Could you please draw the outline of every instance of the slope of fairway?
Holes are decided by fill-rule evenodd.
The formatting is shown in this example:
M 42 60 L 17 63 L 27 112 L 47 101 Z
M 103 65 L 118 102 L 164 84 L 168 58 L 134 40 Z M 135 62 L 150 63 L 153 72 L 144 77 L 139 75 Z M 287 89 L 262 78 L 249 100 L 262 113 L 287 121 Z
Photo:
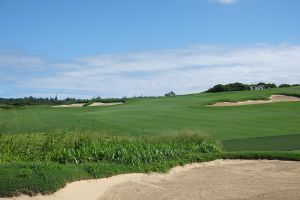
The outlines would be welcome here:
M 71 108 L 55 108 L 48 106 L 25 107 L 10 109 L 0 109 L 0 133 L 29 133 L 63 131 L 69 131 L 98 132 L 99 134 L 136 135 L 170 134 L 188 132 L 197 133 L 214 136 L 217 140 L 226 140 L 268 136 L 300 134 L 300 102 L 288 102 L 258 105 L 252 105 L 233 107 L 210 107 L 205 105 L 223 101 L 234 101 L 262 99 L 267 99 L 273 94 L 287 94 L 300 96 L 300 87 L 293 87 L 291 88 L 280 88 L 261 91 L 228 92 L 224 93 L 204 93 L 164 98 L 157 98 L 133 99 L 129 100 L 124 104 L 111 107 L 93 107 Z
M 262 137 L 247 138 L 239 139 L 227 140 L 223 141 L 223 148 L 228 151 L 253 151 L 257 150 L 262 151 L 291 151 L 300 150 L 300 134 L 293 134 L 291 135 L 272 136 Z

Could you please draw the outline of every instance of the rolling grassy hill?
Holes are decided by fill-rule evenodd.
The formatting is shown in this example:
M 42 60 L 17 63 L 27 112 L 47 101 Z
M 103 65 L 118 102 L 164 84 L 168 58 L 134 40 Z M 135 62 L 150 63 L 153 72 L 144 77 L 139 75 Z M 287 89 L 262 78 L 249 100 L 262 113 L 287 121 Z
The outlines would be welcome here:
M 205 135 L 212 136 L 216 139 L 223 142 L 224 148 L 228 150 L 238 151 L 243 150 L 293 150 L 300 149 L 300 142 L 299 138 L 300 130 L 300 102 L 290 102 L 267 104 L 232 107 L 208 107 L 207 104 L 220 101 L 234 101 L 254 99 L 266 99 L 272 94 L 281 94 L 300 95 L 300 87 L 293 87 L 291 88 L 279 88 L 260 91 L 227 92 L 223 93 L 204 93 L 164 98 L 162 97 L 157 98 L 133 99 L 129 100 L 123 105 L 108 107 L 59 108 L 53 108 L 49 106 L 22 107 L 10 109 L 0 109 L 0 133 L 8 134 L 19 133 L 37 133 L 68 132 L 90 132 L 108 135 L 152 135 L 190 133 L 197 133 Z M 293 142 L 288 147 L 289 141 L 284 145 L 279 145 L 283 138 Z M 263 140 L 274 141 L 264 143 Z M 272 146 L 276 143 L 276 147 Z

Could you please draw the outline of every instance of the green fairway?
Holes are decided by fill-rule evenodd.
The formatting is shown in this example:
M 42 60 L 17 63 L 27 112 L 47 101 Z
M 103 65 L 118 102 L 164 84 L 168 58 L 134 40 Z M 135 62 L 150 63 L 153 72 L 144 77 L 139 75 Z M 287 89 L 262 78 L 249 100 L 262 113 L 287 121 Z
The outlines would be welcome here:
M 287 94 L 300 95 L 300 87 L 294 87 L 292 88 L 281 88 L 258 91 L 228 92 L 224 93 L 204 93 L 164 98 L 163 97 L 157 98 L 131 99 L 123 105 L 108 107 L 59 108 L 54 108 L 47 106 L 24 107 L 9 109 L 0 109 L 0 133 L 8 134 L 17 133 L 80 132 L 90 132 L 108 135 L 149 135 L 181 133 L 189 132 L 212 136 L 221 141 L 226 140 L 256 137 L 298 134 L 300 133 L 300 102 L 290 102 L 267 104 L 232 107 L 208 107 L 207 104 L 220 101 L 234 101 L 252 99 L 266 99 L 272 94 Z
M 224 150 L 231 151 L 249 151 L 253 150 L 268 151 L 291 151 L 300 150 L 300 134 L 294 134 L 292 135 L 285 135 L 275 136 L 259 137 L 249 138 L 239 139 L 227 140 L 223 141 L 223 146 Z

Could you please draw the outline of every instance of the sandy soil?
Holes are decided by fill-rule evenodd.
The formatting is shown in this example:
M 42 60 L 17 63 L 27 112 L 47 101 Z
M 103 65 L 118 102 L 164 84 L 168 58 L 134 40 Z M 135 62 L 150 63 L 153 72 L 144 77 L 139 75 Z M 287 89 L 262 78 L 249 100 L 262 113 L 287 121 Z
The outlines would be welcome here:
M 123 102 L 119 102 L 109 103 L 95 102 L 95 103 L 90 104 L 92 105 L 88 105 L 93 107 L 97 106 L 110 106 L 123 104 Z
M 244 105 L 261 104 L 271 103 L 282 102 L 291 102 L 300 101 L 300 98 L 290 96 L 282 95 L 272 95 L 269 100 L 251 100 L 239 102 L 219 102 L 215 104 L 211 105 L 212 106 L 216 106 L 220 107 L 225 106 L 237 106 Z
M 157 200 L 168 199 L 206 199 L 210 200 L 221 199 L 228 199 L 259 200 L 263 199 L 272 200 L 280 200 L 278 199 L 293 200 L 300 199 L 300 162 L 284 161 L 272 161 L 260 160 L 256 161 L 246 160 L 215 160 L 217 161 L 187 165 L 183 167 L 172 168 L 171 172 L 165 175 L 161 174 L 153 174 L 149 175 L 143 174 L 132 174 L 120 175 L 109 178 L 95 180 L 81 181 L 71 183 L 51 196 L 38 196 L 34 197 L 22 196 L 15 198 L 7 198 L 6 200 L 16 199 L 21 200 L 34 200 L 38 199 L 45 200 L 59 199 L 72 200 L 86 199 L 91 200 L 98 200 L 103 199 L 108 200 L 112 199 L 117 200 L 135 200 L 139 199 L 148 200 L 153 199 Z
M 78 103 L 76 104 L 71 104 L 65 105 L 51 106 L 53 107 L 60 108 L 73 107 L 81 107 L 86 103 Z

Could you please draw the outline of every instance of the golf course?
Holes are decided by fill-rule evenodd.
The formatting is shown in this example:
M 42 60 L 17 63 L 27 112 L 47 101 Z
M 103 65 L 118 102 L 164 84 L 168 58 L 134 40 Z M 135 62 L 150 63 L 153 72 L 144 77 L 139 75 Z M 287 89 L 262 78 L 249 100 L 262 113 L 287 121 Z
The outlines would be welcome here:
M 0 0 L 0 200 L 283 200 L 300 200 L 300 1 L 292 0 L 265 1 L 257 0 L 109 0 L 75 0 Z
M 222 143 L 225 150 L 270 150 L 274 151 L 287 150 L 299 150 L 300 134 L 300 102 L 278 102 L 266 104 L 221 107 L 207 106 L 214 103 L 228 101 L 235 102 L 249 100 L 262 100 L 267 99 L 273 94 L 279 94 L 300 96 L 300 86 L 289 88 L 279 88 L 257 91 L 249 91 L 214 93 L 203 93 L 177 96 L 173 97 L 160 97 L 132 99 L 128 99 L 125 104 L 105 107 L 85 107 L 55 108 L 51 106 L 26 106 L 0 110 L 0 134 L 13 135 L 39 133 L 58 133 L 71 132 L 93 134 L 108 136 L 153 136 L 187 134 L 195 134 L 211 137 Z M 260 144 L 265 141 L 264 145 Z
M 47 105 L 4 107 L 0 107 L 0 197 L 11 196 L 22 194 L 34 195 L 39 193 L 46 194 L 52 193 L 63 187 L 68 182 L 79 180 L 107 177 L 119 174 L 138 172 L 165 172 L 175 166 L 195 162 L 211 161 L 217 159 L 257 159 L 300 160 L 300 103 L 297 98 L 300 94 L 300 86 L 284 88 L 277 88 L 253 91 L 243 91 L 212 93 L 201 93 L 168 97 L 127 98 L 122 104 L 108 106 L 58 107 Z M 215 106 L 219 102 L 242 102 L 241 106 Z M 272 95 L 278 97 L 284 97 L 284 102 L 269 100 Z M 251 102 L 250 105 L 243 105 L 243 102 Z

